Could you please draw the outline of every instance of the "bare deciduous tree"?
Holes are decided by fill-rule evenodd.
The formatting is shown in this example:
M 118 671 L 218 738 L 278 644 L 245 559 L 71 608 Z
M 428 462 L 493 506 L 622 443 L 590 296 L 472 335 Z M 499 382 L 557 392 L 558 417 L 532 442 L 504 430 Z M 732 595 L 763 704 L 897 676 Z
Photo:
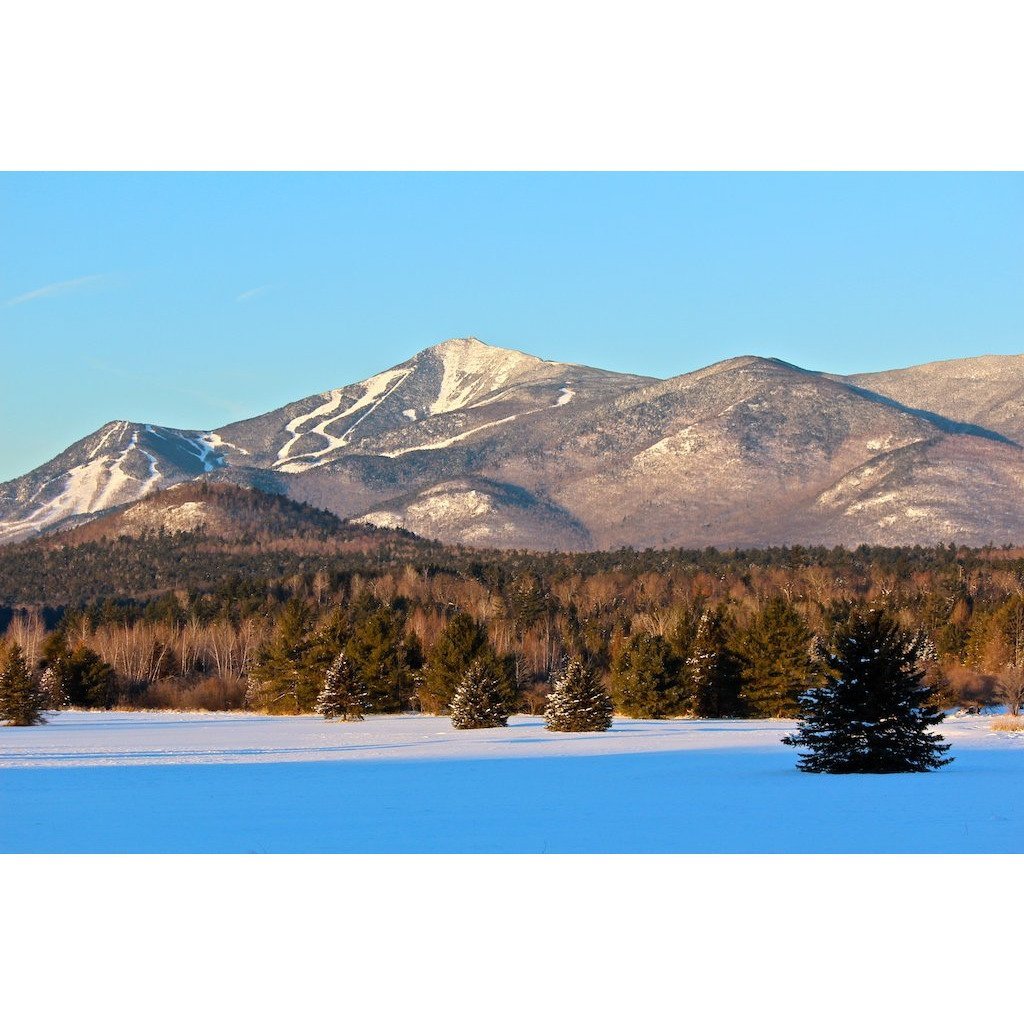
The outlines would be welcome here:
M 1016 716 L 1020 714 L 1021 708 L 1024 703 L 1024 669 L 1013 664 L 1007 666 L 998 674 L 995 690 L 997 697 L 1006 704 L 1010 714 Z

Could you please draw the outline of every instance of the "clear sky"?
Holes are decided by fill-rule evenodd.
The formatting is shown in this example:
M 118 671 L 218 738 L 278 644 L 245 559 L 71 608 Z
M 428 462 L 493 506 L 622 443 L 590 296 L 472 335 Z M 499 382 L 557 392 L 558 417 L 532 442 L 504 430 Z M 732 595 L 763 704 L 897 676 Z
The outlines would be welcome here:
M 112 418 L 208 429 L 373 374 L 446 337 L 469 335 L 548 358 L 669 377 L 740 353 L 770 355 L 810 368 L 853 373 L 968 355 L 1024 351 L 1024 174 L 346 174 L 8 174 L 0 175 L 0 480 L 29 470 Z

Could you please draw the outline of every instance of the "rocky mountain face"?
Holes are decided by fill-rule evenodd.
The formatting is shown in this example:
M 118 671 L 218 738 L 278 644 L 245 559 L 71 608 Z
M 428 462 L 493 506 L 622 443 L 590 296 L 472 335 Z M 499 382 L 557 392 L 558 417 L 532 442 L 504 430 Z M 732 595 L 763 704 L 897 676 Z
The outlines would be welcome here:
M 616 547 L 801 544 L 1018 543 L 1024 534 L 1024 356 L 980 357 L 847 378 L 812 372 L 772 359 L 741 357 L 663 381 L 544 360 L 470 339 L 452 339 L 370 378 L 213 431 L 186 431 L 120 422 L 109 424 L 34 472 L 0 487 L 0 540 L 18 540 L 191 478 L 228 481 L 283 495 L 367 524 L 404 528 L 434 539 L 483 546 L 573 550 Z

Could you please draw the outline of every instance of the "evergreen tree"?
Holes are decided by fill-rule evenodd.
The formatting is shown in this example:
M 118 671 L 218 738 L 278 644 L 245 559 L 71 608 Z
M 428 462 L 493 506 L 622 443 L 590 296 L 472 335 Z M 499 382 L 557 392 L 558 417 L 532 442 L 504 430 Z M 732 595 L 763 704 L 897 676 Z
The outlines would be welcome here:
M 688 711 L 697 718 L 735 717 L 742 713 L 742 703 L 739 695 L 741 682 L 738 664 L 727 642 L 722 610 L 708 608 L 702 613 L 686 667 L 689 694 Z
M 339 654 L 326 673 L 323 687 L 320 692 L 314 710 L 327 719 L 340 718 L 344 721 L 362 721 L 368 697 L 367 690 L 352 668 L 344 654 Z
M 572 658 L 555 684 L 554 688 L 548 699 L 544 715 L 546 729 L 559 732 L 594 732 L 607 731 L 612 725 L 613 703 L 606 690 L 580 660 Z
M 47 707 L 49 695 L 40 682 L 30 671 L 22 650 L 19 644 L 14 643 L 8 648 L 3 669 L 0 673 L 0 720 L 4 720 L 9 726 L 32 726 L 45 722 L 41 712 Z
M 341 606 L 329 610 L 318 622 L 310 637 L 306 659 L 311 667 L 315 666 L 317 672 L 322 678 L 351 637 L 352 627 L 350 617 Z
M 624 714 L 636 718 L 661 718 L 680 712 L 683 696 L 680 675 L 682 667 L 666 641 L 660 636 L 637 632 L 630 637 L 614 661 L 611 681 L 612 695 L 617 709 Z
M 810 753 L 801 755 L 798 766 L 802 771 L 832 773 L 869 773 L 922 772 L 943 766 L 953 759 L 941 757 L 950 747 L 929 729 L 945 717 L 934 705 L 932 688 L 922 685 L 924 670 L 920 662 L 920 640 L 905 633 L 892 619 L 878 610 L 854 615 L 836 635 L 834 648 L 826 654 L 826 681 L 821 687 L 808 690 L 800 697 L 801 724 L 797 734 L 783 738 L 784 744 L 809 748 Z
M 51 665 L 45 668 L 40 677 L 40 686 L 46 694 L 47 701 L 46 707 L 50 709 L 60 709 L 66 707 L 68 703 L 64 695 L 59 678 L 53 666 Z
M 503 687 L 482 661 L 476 661 L 468 668 L 451 701 L 451 722 L 455 729 L 470 729 L 500 727 L 507 726 L 509 712 L 503 699 Z
M 113 667 L 96 652 L 83 645 L 69 651 L 66 646 L 55 645 L 44 652 L 47 657 L 47 665 L 44 675 L 47 684 L 57 702 L 54 706 L 68 706 L 95 709 L 110 709 L 116 701 L 116 673 Z
M 750 717 L 771 718 L 775 717 L 792 718 L 799 713 L 798 696 L 811 685 L 814 673 L 811 651 L 812 634 L 794 607 L 781 595 L 769 599 L 737 641 L 742 681 L 741 698 Z
M 702 612 L 699 605 L 686 604 L 680 609 L 666 635 L 666 639 L 675 655 L 684 666 L 687 662 L 691 653 L 693 644 L 696 638 Z
M 361 681 L 368 694 L 367 706 L 370 710 L 381 713 L 402 711 L 408 707 L 413 689 L 413 674 L 418 653 L 418 641 L 410 645 L 405 636 L 404 616 L 389 606 L 378 603 L 374 607 L 353 622 L 352 631 L 344 650 L 354 673 Z
M 311 639 L 309 633 L 309 611 L 301 600 L 293 599 L 285 605 L 277 621 L 271 638 L 256 654 L 246 698 L 250 707 L 274 714 L 297 714 L 311 710 L 319 693 L 321 676 L 311 658 Z
M 448 711 L 455 693 L 470 667 L 477 662 L 481 663 L 500 685 L 504 701 L 510 707 L 514 706 L 516 695 L 514 680 L 514 659 L 500 657 L 489 642 L 485 628 L 468 614 L 459 612 L 450 619 L 431 651 L 417 693 L 421 709 L 427 713 L 442 714 Z

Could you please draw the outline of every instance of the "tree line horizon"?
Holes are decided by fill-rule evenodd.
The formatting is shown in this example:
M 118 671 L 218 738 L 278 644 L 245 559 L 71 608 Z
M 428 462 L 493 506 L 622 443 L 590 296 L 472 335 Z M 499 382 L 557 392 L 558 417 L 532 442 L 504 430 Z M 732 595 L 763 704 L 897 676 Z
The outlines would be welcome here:
M 792 717 L 799 691 L 815 674 L 834 631 L 856 609 L 878 609 L 921 642 L 927 654 L 927 680 L 945 704 L 973 707 L 1002 700 L 1018 711 L 1024 675 L 1024 558 L 1017 549 L 909 548 L 785 548 L 728 552 L 635 551 L 541 554 L 472 551 L 398 538 L 394 547 L 364 543 L 327 552 L 308 539 L 262 548 L 257 540 L 231 544 L 200 536 L 164 535 L 142 539 L 92 542 L 73 549 L 47 549 L 52 556 L 92 567 L 78 575 L 78 585 L 105 578 L 115 584 L 60 608 L 25 603 L 9 610 L 0 656 L 16 642 L 39 672 L 58 657 L 78 666 L 72 689 L 79 706 L 311 713 L 327 667 L 342 650 L 368 688 L 370 712 L 444 711 L 467 656 L 482 657 L 502 681 L 511 710 L 539 714 L 555 676 L 572 656 L 584 662 L 612 695 L 617 713 L 641 717 Z M 284 680 L 289 697 L 253 689 L 261 681 Z M 159 589 L 146 585 L 165 572 L 177 584 Z M 260 574 L 273 561 L 296 572 Z

